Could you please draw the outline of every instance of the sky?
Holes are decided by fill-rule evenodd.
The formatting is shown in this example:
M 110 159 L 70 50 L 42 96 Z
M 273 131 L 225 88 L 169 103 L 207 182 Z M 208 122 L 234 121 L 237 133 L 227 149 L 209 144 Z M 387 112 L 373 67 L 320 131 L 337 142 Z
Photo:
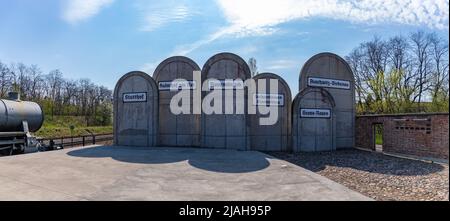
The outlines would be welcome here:
M 66 78 L 73 79 L 87 78 L 96 83 L 113 89 L 118 79 L 127 72 L 138 70 L 143 71 L 151 75 L 158 64 L 170 56 L 181 55 L 191 58 L 201 67 L 214 54 L 222 52 L 233 52 L 247 61 L 252 57 L 256 59 L 259 72 L 273 72 L 284 78 L 289 84 L 293 93 L 298 90 L 299 72 L 305 62 L 314 55 L 321 52 L 333 52 L 343 57 L 362 42 L 371 40 L 375 36 L 386 38 L 396 35 L 405 35 L 418 30 L 436 33 L 447 40 L 449 36 L 449 0 L 264 0 L 66 0 L 0 0 L 0 60 L 4 63 L 19 62 L 38 65 L 44 73 L 60 68 Z

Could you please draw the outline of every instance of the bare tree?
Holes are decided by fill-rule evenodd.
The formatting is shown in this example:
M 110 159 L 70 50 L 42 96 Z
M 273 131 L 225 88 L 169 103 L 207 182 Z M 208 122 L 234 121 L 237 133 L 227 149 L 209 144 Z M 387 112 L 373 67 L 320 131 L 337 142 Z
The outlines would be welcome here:
M 367 93 L 366 99 L 369 105 L 374 105 L 377 112 L 384 112 L 383 100 L 386 99 L 385 94 L 389 90 L 386 86 L 385 81 L 386 67 L 388 58 L 386 43 L 378 37 L 376 37 L 371 41 L 361 44 L 358 48 L 354 50 L 352 57 L 357 63 L 359 68 L 354 70 L 360 85 L 360 90 Z
M 432 72 L 432 76 L 430 80 L 431 95 L 433 101 L 437 100 L 440 92 L 445 96 L 444 99 L 448 99 L 448 94 L 449 60 L 449 48 L 448 43 L 446 43 L 444 39 L 440 38 L 434 34 L 430 36 L 431 45 L 430 50 L 431 58 L 433 59 L 433 63 L 434 67 Z
M 406 69 L 409 64 L 409 58 L 408 49 L 409 51 L 408 39 L 402 36 L 397 36 L 390 38 L 390 39 L 387 44 L 388 49 L 389 51 L 388 55 L 389 61 L 392 65 L 392 69 L 396 71 L 402 71 Z
M 30 89 L 29 95 L 30 93 L 30 99 L 35 100 L 40 100 L 41 98 L 39 91 L 40 93 L 40 88 L 43 83 L 42 72 L 37 65 L 32 65 L 29 69 L 29 79 L 30 83 L 29 91 Z
M 0 97 L 4 97 L 10 89 L 10 71 L 7 65 L 2 63 L 0 60 Z
M 58 115 L 78 115 L 85 116 L 86 122 L 90 125 L 107 124 L 111 124 L 112 104 L 112 91 L 105 87 L 96 85 L 87 79 L 75 80 L 71 80 L 63 78 L 63 73 L 59 70 L 52 70 L 45 76 L 37 65 L 32 65 L 28 66 L 22 63 L 12 63 L 9 65 L 0 62 L 0 97 L 5 98 L 8 91 L 16 91 L 21 93 L 23 99 L 39 102 L 45 114 L 53 116 Z
M 422 103 L 431 101 L 434 106 L 438 102 L 436 110 L 448 111 L 448 90 L 449 64 L 448 54 L 449 50 L 447 41 L 439 37 L 434 33 L 427 33 L 420 31 L 410 34 L 409 38 L 401 36 L 395 36 L 386 41 L 376 36 L 372 41 L 362 43 L 349 54 L 346 58 L 352 69 L 355 75 L 356 87 L 356 92 L 359 111 L 380 112 L 388 112 L 392 113 L 418 111 L 425 111 L 430 106 Z
M 366 88 L 365 81 L 366 83 L 363 67 L 364 63 L 363 62 L 363 53 L 360 47 L 358 47 L 353 50 L 346 58 L 347 61 L 351 67 L 353 71 L 355 78 L 355 88 L 357 103 L 358 108 L 363 109 L 365 109 L 363 105 L 368 105 L 367 98 L 368 92 Z
M 416 76 L 416 84 L 418 89 L 418 93 L 416 95 L 413 99 L 413 101 L 417 101 L 419 108 L 421 104 L 424 93 L 428 90 L 427 85 L 429 79 L 431 60 L 429 53 L 429 49 L 431 44 L 431 39 L 430 35 L 425 34 L 425 32 L 421 31 L 416 31 L 418 32 L 412 33 L 410 38 L 412 42 L 413 61 L 414 63 Z

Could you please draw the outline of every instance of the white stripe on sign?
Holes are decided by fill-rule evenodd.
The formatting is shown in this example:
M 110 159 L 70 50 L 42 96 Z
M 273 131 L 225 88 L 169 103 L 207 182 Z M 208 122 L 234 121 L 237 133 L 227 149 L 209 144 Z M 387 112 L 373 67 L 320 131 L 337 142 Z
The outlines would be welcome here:
M 350 89 L 350 82 L 348 81 L 334 79 L 330 79 L 313 77 L 309 77 L 308 80 L 308 86 L 317 87 L 338 88 L 336 89 Z

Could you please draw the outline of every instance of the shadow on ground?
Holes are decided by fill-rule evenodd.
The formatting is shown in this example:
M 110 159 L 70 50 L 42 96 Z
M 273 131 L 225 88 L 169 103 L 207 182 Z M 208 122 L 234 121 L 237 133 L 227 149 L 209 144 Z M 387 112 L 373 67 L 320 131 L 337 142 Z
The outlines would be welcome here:
M 153 148 L 126 147 L 112 146 L 97 146 L 74 150 L 67 153 L 69 156 L 91 158 L 111 158 L 122 162 L 142 164 L 162 164 L 175 163 L 183 161 L 187 161 L 192 166 L 201 169 L 209 171 L 227 173 L 244 173 L 258 171 L 266 168 L 271 164 L 267 159 L 269 156 L 258 152 L 252 151 L 217 150 L 213 149 L 185 148 L 161 148 L 157 147 Z
M 430 163 L 422 161 L 407 159 L 384 155 L 384 154 L 353 149 L 354 150 L 342 150 L 331 152 L 305 153 L 294 153 L 296 154 L 278 152 L 268 153 L 268 154 L 287 161 L 314 172 L 319 172 L 323 170 L 328 166 L 335 167 L 340 167 L 351 168 L 357 170 L 375 173 L 400 176 L 411 176 L 426 175 L 442 171 L 445 169 L 442 165 L 434 163 Z

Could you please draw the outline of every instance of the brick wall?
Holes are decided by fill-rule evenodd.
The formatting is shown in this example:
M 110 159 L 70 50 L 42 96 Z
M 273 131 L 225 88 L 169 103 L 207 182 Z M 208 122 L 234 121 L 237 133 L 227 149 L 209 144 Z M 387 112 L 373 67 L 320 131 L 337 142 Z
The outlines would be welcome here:
M 375 150 L 374 127 L 375 124 L 383 124 L 383 152 L 410 155 L 430 158 L 449 159 L 449 113 L 437 113 L 435 114 L 413 114 L 391 115 L 365 115 L 356 117 L 356 146 L 362 148 Z

